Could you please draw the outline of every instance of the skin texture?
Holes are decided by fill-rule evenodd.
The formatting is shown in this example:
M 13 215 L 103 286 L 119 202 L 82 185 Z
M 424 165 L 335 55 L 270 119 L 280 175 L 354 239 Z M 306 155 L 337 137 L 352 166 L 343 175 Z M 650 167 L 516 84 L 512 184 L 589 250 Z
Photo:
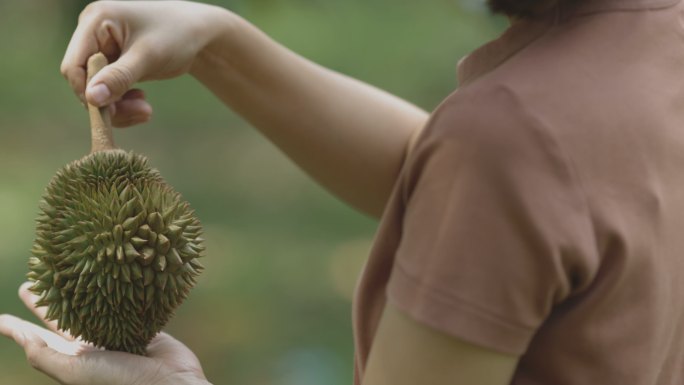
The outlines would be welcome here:
M 28 362 L 36 369 L 63 384 L 74 385 L 88 385 L 92 384 L 111 385 L 138 385 L 147 384 L 154 385 L 171 384 L 204 385 L 208 384 L 197 357 L 184 345 L 167 334 L 161 332 L 148 347 L 148 358 L 120 352 L 101 351 L 59 331 L 55 322 L 45 322 L 47 329 L 38 326 L 10 315 L 0 315 L 0 334 L 12 339 L 25 350 Z M 32 284 L 28 281 L 19 289 L 19 296 L 28 308 L 41 320 L 45 320 L 45 308 L 36 308 L 34 303 L 38 298 L 27 290 Z
M 124 127 L 150 120 L 152 109 L 141 90 L 132 88 L 137 82 L 172 78 L 188 72 L 206 86 L 229 107 L 249 121 L 322 185 L 351 205 L 375 217 L 380 216 L 404 160 L 428 118 L 427 113 L 411 104 L 368 85 L 317 65 L 282 47 L 246 21 L 221 8 L 185 2 L 134 2 L 98 1 L 85 8 L 60 68 L 78 97 L 98 106 L 111 106 L 115 126 Z M 198 360 L 187 347 L 163 332 L 153 341 L 147 358 L 116 352 L 95 351 L 90 347 L 56 332 L 55 325 L 48 323 L 50 331 L 9 315 L 0 315 L 0 334 L 13 339 L 24 349 L 32 366 L 64 384 L 138 385 L 143 384 L 207 384 Z M 372 349 L 363 384 L 508 385 L 519 358 L 490 351 L 428 328 L 389 305 L 384 311 Z M 105 53 L 111 63 L 86 84 L 85 64 L 89 56 L 99 51 Z M 20 297 L 39 319 L 44 320 L 44 311 L 33 306 L 35 301 L 22 285 Z
M 411 138 L 427 122 L 428 114 L 417 107 L 381 90 L 315 64 L 284 48 L 246 21 L 222 8 L 186 2 L 102 2 L 93 3 L 84 10 L 62 64 L 62 72 L 76 93 L 97 106 L 114 104 L 113 124 L 120 127 L 146 121 L 153 111 L 139 90 L 128 91 L 139 81 L 173 78 L 188 72 L 200 81 L 227 105 L 258 129 L 305 171 L 331 192 L 354 207 L 377 218 L 381 214 L 405 157 Z M 87 58 L 98 51 L 105 53 L 113 64 L 106 67 L 86 85 L 85 66 Z
M 363 385 L 414 385 L 418 384 L 451 385 L 502 385 L 509 384 L 518 361 L 517 357 L 489 350 L 449 336 L 418 323 L 392 305 L 387 305 L 384 310 L 371 350 L 369 359 L 363 381 Z
M 47 330 L 10 315 L 0 315 L 0 334 L 12 339 L 25 350 L 28 361 L 33 367 L 63 384 L 72 385 L 100 384 L 105 385 L 160 385 L 165 384 L 188 385 L 208 385 L 197 357 L 184 345 L 167 334 L 160 333 L 148 348 L 148 358 L 125 353 L 100 351 L 58 331 L 54 322 L 46 322 Z M 516 357 L 488 350 L 431 329 L 414 321 L 393 306 L 389 304 L 384 310 L 373 345 L 362 385 L 413 385 L 417 384 L 446 385 L 505 385 L 509 383 L 517 363 Z M 44 319 L 44 308 L 36 308 L 33 304 L 37 297 L 28 292 L 31 282 L 20 287 L 19 295 L 28 308 L 40 319 Z

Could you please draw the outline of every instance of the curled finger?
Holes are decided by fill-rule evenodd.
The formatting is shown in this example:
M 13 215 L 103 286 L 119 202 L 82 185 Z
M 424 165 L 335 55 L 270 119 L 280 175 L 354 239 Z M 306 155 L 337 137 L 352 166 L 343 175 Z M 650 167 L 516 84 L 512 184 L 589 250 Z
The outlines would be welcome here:
M 31 282 L 26 282 L 20 286 L 19 292 L 19 296 L 22 301 L 29 310 L 46 325 L 47 328 L 53 332 L 68 340 L 74 340 L 74 338 L 68 333 L 59 330 L 56 322 L 47 320 L 46 315 L 47 310 L 46 307 L 39 307 L 35 305 L 39 297 L 28 290 L 34 284 Z
M 115 127 L 123 128 L 126 127 L 147 122 L 152 118 L 152 107 L 145 99 L 145 95 L 143 91 L 138 89 L 134 89 L 127 92 L 122 98 L 122 99 L 115 103 L 116 109 L 115 107 L 116 113 L 112 115 L 112 122 Z

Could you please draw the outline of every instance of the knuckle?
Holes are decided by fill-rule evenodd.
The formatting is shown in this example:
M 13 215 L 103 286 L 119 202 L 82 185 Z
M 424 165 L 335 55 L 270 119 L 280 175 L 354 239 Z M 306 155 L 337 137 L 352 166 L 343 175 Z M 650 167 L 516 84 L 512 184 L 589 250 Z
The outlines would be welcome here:
M 98 2 L 92 2 L 88 4 L 84 7 L 84 8 L 79 15 L 79 21 L 81 21 L 88 17 L 88 16 L 92 15 L 101 4 Z
M 60 67 L 60 72 L 63 77 L 67 79 L 69 78 L 69 67 L 66 63 L 62 63 Z
M 148 39 L 142 39 L 135 43 L 135 51 L 138 57 L 144 58 L 146 62 L 156 63 L 162 60 L 164 55 L 164 51 L 158 47 L 159 46 Z
M 123 92 L 127 90 L 134 81 L 133 73 L 128 67 L 121 65 L 117 66 L 113 66 L 110 70 L 110 82 L 109 86 L 114 90 L 119 92 Z
M 73 91 L 77 93 L 82 93 L 85 86 L 83 83 L 83 78 L 79 76 L 78 71 L 72 68 L 67 67 L 65 68 L 61 68 L 60 70 L 63 76 L 67 81 L 69 85 L 73 90 Z
M 35 369 L 40 369 L 40 352 L 36 349 L 28 349 L 26 353 L 26 357 L 29 364 Z
M 86 5 L 83 9 L 79 15 L 79 22 L 89 17 L 106 16 L 110 11 L 112 6 L 110 1 L 93 1 Z

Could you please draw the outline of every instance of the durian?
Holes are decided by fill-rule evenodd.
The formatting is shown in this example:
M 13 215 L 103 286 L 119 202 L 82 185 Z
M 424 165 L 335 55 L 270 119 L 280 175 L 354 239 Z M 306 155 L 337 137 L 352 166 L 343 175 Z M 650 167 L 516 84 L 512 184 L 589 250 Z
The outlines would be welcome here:
M 36 306 L 47 306 L 47 319 L 57 321 L 58 328 L 98 347 L 144 355 L 148 344 L 164 326 L 189 293 L 203 267 L 198 259 L 204 251 L 201 226 L 187 202 L 164 181 L 158 171 L 150 167 L 146 157 L 116 149 L 113 144 L 107 110 L 90 106 L 93 147 L 91 154 L 67 165 L 56 174 L 47 187 L 41 203 L 28 277 L 34 283 L 30 290 L 40 296 Z M 107 58 L 97 53 L 88 62 L 89 78 L 107 63 Z

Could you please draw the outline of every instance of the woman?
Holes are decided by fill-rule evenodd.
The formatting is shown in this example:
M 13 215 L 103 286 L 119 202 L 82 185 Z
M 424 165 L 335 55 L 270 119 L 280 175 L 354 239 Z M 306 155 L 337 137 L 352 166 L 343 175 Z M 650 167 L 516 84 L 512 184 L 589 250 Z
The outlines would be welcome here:
M 224 103 L 252 123 L 322 185 L 353 206 L 381 219 L 380 229 L 359 286 L 354 306 L 357 385 L 445 384 L 569 384 L 673 385 L 684 383 L 684 289 L 678 274 L 684 270 L 684 238 L 678 234 L 684 223 L 684 133 L 684 93 L 681 6 L 679 0 L 530 0 L 523 2 L 493 0 L 490 8 L 511 15 L 512 25 L 500 38 L 475 51 L 459 64 L 460 87 L 431 114 L 379 90 L 309 62 L 277 44 L 240 17 L 217 7 L 183 2 L 97 2 L 84 10 L 61 69 L 80 98 L 100 106 L 114 105 L 116 126 L 129 126 L 149 120 L 152 110 L 141 91 L 130 88 L 138 81 L 171 78 L 188 72 L 214 92 Z M 65 384 L 208 384 L 197 359 L 185 346 L 164 333 L 152 341 L 147 359 L 116 352 L 83 351 L 72 357 L 54 348 L 79 346 L 13 316 L 0 316 L 0 331 L 23 347 L 32 366 Z M 86 84 L 84 66 L 88 57 L 99 50 L 116 60 Z M 19 292 L 28 306 L 43 317 L 24 288 Z

